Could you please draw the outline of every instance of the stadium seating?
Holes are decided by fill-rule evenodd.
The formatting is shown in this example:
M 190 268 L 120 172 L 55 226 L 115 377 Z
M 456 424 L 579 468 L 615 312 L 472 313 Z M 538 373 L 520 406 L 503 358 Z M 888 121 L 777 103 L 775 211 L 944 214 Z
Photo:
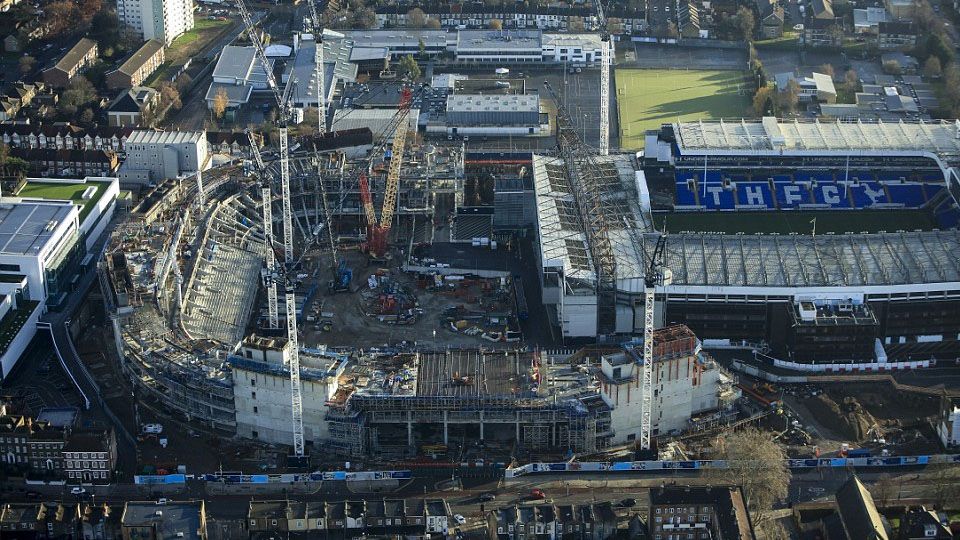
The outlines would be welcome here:
M 945 186 L 941 184 L 924 184 L 923 187 L 926 194 L 927 200 L 931 200 L 938 194 L 945 189 Z
M 917 183 L 892 183 L 885 186 L 888 193 L 890 202 L 896 204 L 900 204 L 907 208 L 919 207 L 927 202 L 922 185 Z
M 678 182 L 676 184 L 676 205 L 679 206 L 690 207 L 699 206 L 696 197 L 696 193 L 692 190 L 687 182 Z
M 776 209 L 775 199 L 771 192 L 769 182 L 750 182 L 742 181 L 736 183 L 737 206 L 752 208 L 761 208 Z
M 812 197 L 808 187 L 804 184 L 798 184 L 790 182 L 775 182 L 776 199 L 778 207 L 782 209 L 790 209 L 797 208 L 798 206 L 812 203 Z
M 882 182 L 887 183 L 905 181 L 910 181 L 915 177 L 909 170 L 887 170 L 885 171 L 881 171 L 877 173 L 876 178 Z
M 828 205 L 832 208 L 840 209 L 843 208 L 850 208 L 850 202 L 846 188 L 833 182 L 820 182 L 815 186 L 811 187 L 814 197 L 814 203 L 821 205 Z
M 857 184 L 850 185 L 849 189 L 852 205 L 856 208 L 865 208 L 880 204 L 885 204 L 889 202 L 882 185 L 876 182 L 861 181 Z
M 920 179 L 925 182 L 941 182 L 945 181 L 944 175 L 939 171 L 928 171 L 920 174 Z
M 702 199 L 701 202 L 707 209 L 720 210 L 731 210 L 735 209 L 735 198 L 732 188 L 724 188 L 721 184 L 713 183 L 708 183 L 705 188 L 706 195 L 701 194 Z

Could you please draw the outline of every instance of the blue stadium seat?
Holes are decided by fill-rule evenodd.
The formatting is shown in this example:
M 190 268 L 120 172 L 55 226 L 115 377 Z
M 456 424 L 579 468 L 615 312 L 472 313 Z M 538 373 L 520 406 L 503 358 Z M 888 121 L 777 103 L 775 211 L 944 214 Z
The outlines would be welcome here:
M 819 182 L 817 186 L 810 188 L 814 195 L 814 201 L 818 204 L 826 204 L 833 208 L 849 208 L 850 206 L 847 190 L 844 186 L 831 182 Z
M 844 172 L 837 172 L 837 180 L 841 181 L 845 179 L 849 181 L 859 180 L 862 181 L 875 181 L 875 175 L 868 171 L 857 170 L 857 171 L 852 170 L 848 173 Z
M 695 175 L 693 171 L 689 170 L 677 170 L 675 174 L 675 178 L 678 183 L 685 182 L 690 179 L 694 179 Z
M 711 209 L 724 210 L 729 209 L 731 210 L 735 208 L 735 201 L 732 189 L 724 189 L 723 185 L 715 184 L 707 184 L 705 197 L 701 192 L 701 202 L 706 208 Z
M 732 174 L 728 176 L 731 181 L 737 183 L 746 182 L 750 181 L 750 176 L 743 174 Z
M 723 175 L 718 171 L 710 171 L 708 170 L 706 174 L 705 181 L 708 183 L 722 183 Z M 703 177 L 703 175 L 701 172 L 700 176 Z
M 908 170 L 885 170 L 877 173 L 877 179 L 885 183 L 898 182 L 902 179 L 906 181 L 911 181 L 913 178 L 913 174 Z
M 945 186 L 942 184 L 924 184 L 923 187 L 926 194 L 927 200 L 933 199 L 937 194 L 945 189 Z
M 865 208 L 870 207 L 876 204 L 883 204 L 889 202 L 882 185 L 876 182 L 865 182 L 861 181 L 858 185 L 851 185 L 849 188 L 851 199 L 854 207 L 859 208 Z
M 938 171 L 925 171 L 920 174 L 921 180 L 925 182 L 940 182 L 944 181 L 944 176 L 942 172 Z
M 812 200 L 810 192 L 806 185 L 791 183 L 793 182 L 776 182 L 775 187 L 777 206 L 782 209 L 795 208 L 802 204 L 810 204 Z
M 685 180 L 684 182 L 676 182 L 676 206 L 697 206 L 696 197 L 695 193 L 690 188 Z
M 911 208 L 917 208 L 922 206 L 926 201 L 923 189 L 921 185 L 916 183 L 893 183 L 886 186 L 891 202 L 902 204 L 906 207 Z
M 772 176 L 774 183 L 792 183 L 794 180 L 793 176 L 788 174 L 781 174 Z
M 834 183 L 834 178 L 833 173 L 829 172 L 815 171 L 799 171 L 794 175 L 797 182 L 809 182 L 814 181 L 818 183 Z
M 772 209 L 776 207 L 775 203 L 775 199 L 771 192 L 768 182 L 738 182 L 736 186 L 737 200 L 737 205 L 757 208 L 762 207 Z

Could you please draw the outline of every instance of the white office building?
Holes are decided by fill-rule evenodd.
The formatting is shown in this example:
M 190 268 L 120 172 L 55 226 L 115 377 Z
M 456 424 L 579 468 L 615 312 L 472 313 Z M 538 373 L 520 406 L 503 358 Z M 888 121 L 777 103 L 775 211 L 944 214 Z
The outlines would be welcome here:
M 129 186 L 142 186 L 168 179 L 192 175 L 209 167 L 208 145 L 204 131 L 180 131 L 134 130 L 127 139 L 125 149 L 127 156 L 119 171 L 120 183 Z
M 156 39 L 168 46 L 179 36 L 190 30 L 194 27 L 194 0 L 117 0 L 117 12 L 120 22 L 124 24 L 131 33 L 144 40 Z
M 85 179 L 29 179 L 17 196 L 0 198 L 0 367 L 0 381 L 8 375 L 36 333 L 38 317 L 49 309 L 59 309 L 75 286 L 81 271 L 94 259 L 88 252 L 103 233 L 113 214 L 119 189 L 117 178 L 90 177 Z

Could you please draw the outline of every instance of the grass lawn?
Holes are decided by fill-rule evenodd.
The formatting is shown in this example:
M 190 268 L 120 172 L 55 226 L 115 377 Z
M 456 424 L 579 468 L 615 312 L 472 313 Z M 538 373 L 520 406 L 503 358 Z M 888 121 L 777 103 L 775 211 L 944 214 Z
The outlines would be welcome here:
M 165 52 L 165 61 L 145 82 L 145 86 L 155 86 L 160 82 L 166 80 L 189 59 L 197 56 L 225 31 L 237 22 L 233 20 L 213 20 L 197 17 L 194 28 L 178 37 Z
M 68 184 L 33 182 L 27 182 L 17 195 L 18 197 L 47 199 L 70 200 L 84 205 L 80 212 L 79 218 L 81 223 L 95 206 L 97 202 L 106 191 L 107 183 L 94 182 L 79 184 Z M 82 198 L 83 193 L 89 186 L 96 186 L 97 190 L 93 197 L 87 200 Z
M 744 71 L 699 70 L 618 69 L 616 73 L 616 87 L 620 122 L 621 148 L 629 150 L 637 150 L 643 147 L 645 130 L 658 128 L 662 123 L 684 120 L 731 118 L 740 119 L 750 104 L 749 92 L 744 85 Z
M 929 212 L 921 210 L 859 210 L 854 211 L 809 211 L 751 212 L 671 212 L 654 214 L 654 220 L 658 229 L 663 228 L 665 219 L 667 232 L 694 231 L 710 231 L 731 234 L 742 232 L 747 234 L 760 233 L 776 233 L 787 234 L 793 232 L 808 234 L 812 232 L 811 220 L 816 218 L 816 234 L 832 233 L 892 231 L 901 230 L 911 231 L 917 229 L 929 230 L 936 226 Z
M 782 36 L 778 38 L 759 40 L 755 41 L 754 44 L 755 48 L 760 49 L 766 48 L 791 50 L 797 48 L 799 44 L 799 35 L 796 31 L 790 30 L 785 30 Z

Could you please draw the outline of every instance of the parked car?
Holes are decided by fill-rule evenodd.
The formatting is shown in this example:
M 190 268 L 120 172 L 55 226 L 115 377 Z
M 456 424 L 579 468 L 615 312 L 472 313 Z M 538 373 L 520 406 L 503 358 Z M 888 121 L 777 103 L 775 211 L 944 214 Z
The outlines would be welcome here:
M 481 502 L 488 502 L 492 501 L 496 499 L 496 495 L 492 493 L 483 493 L 477 498 Z
M 466 523 L 466 519 L 463 515 L 459 514 L 454 514 L 454 518 L 458 524 L 462 525 Z
M 637 503 L 636 499 L 632 498 L 623 498 L 619 503 L 620 507 L 627 508 L 634 507 Z
M 86 494 L 86 492 L 85 488 L 79 487 L 73 487 L 71 490 L 71 494 L 74 495 L 82 495 Z
M 150 424 L 144 424 L 142 427 L 143 432 L 149 434 L 158 434 L 162 433 L 163 429 L 162 424 L 152 423 Z
M 531 498 L 537 500 L 541 500 L 546 498 L 544 493 L 541 489 L 537 488 L 531 491 Z

